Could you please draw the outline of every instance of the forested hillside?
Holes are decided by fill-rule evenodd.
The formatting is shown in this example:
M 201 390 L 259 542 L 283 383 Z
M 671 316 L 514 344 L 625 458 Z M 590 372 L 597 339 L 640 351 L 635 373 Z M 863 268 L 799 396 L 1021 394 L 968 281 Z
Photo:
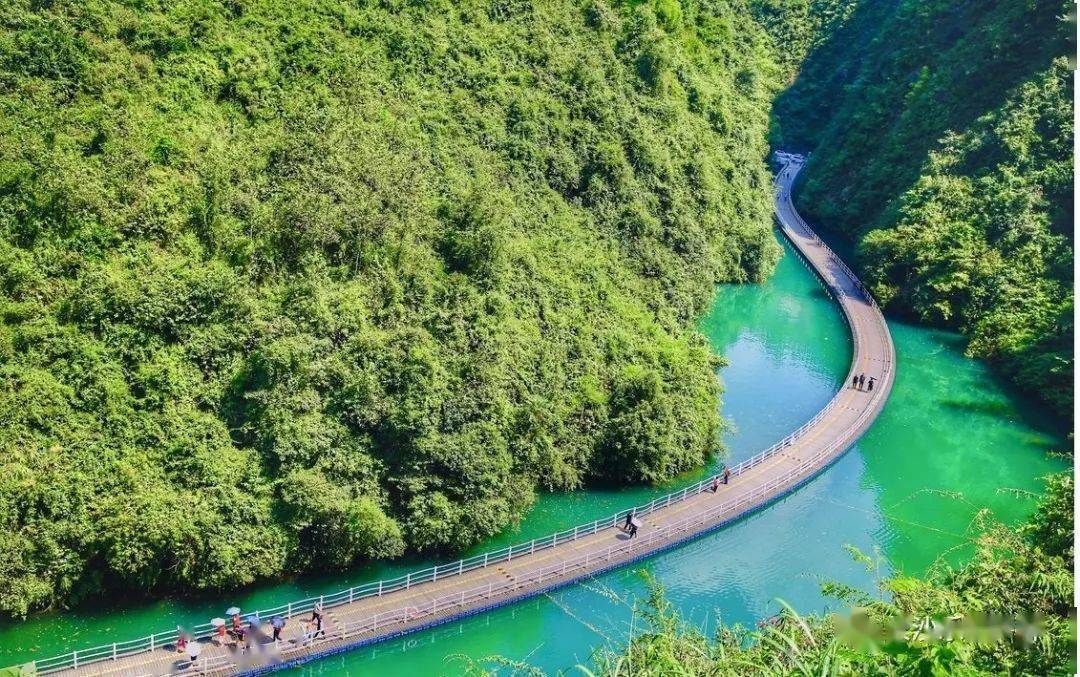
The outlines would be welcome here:
M 1062 0 L 1025 0 L 1016 2 L 931 0 L 755 0 L 754 8 L 779 52 L 787 54 L 793 84 L 776 99 L 773 144 L 813 152 L 797 192 L 798 208 L 819 226 L 836 231 L 860 243 L 859 267 L 878 298 L 923 321 L 957 327 L 969 337 L 969 354 L 991 359 L 1022 386 L 1045 398 L 1060 414 L 1071 415 L 1073 358 L 1072 77 L 1068 61 L 1075 24 L 1067 19 L 1074 5 Z
M 1072 413 L 1073 325 L 1073 123 L 1072 4 L 1060 1 L 924 0 L 752 0 L 751 9 L 767 33 L 790 85 L 775 101 L 771 135 L 774 146 L 812 153 L 797 190 L 798 208 L 817 224 L 856 244 L 861 271 L 879 299 L 924 321 L 958 327 L 968 336 L 971 355 L 986 357 L 1065 416 Z M 1067 473 L 1051 477 L 1036 514 L 1018 529 L 979 511 L 968 538 L 975 555 L 956 569 L 940 561 L 924 577 L 891 576 L 870 593 L 826 582 L 822 590 L 858 613 L 855 624 L 842 614 L 803 617 L 790 608 L 750 630 L 718 621 L 708 635 L 680 616 L 658 586 L 631 626 L 644 628 L 633 638 L 601 653 L 592 672 L 598 675 L 927 675 L 1076 674 L 1073 476 Z M 1040 636 L 1032 642 L 1010 621 L 1041 617 Z M 950 623 L 981 625 L 985 630 L 936 637 Z M 856 562 L 875 572 L 884 562 L 853 550 Z
M 495 533 L 521 516 L 537 488 L 570 489 L 588 482 L 652 482 L 699 464 L 717 450 L 720 425 L 715 358 L 693 326 L 718 281 L 760 281 L 779 256 L 771 231 L 766 133 L 776 75 L 763 34 L 740 2 L 479 0 L 430 2 L 317 0 L 12 1 L 0 16 L 0 413 L 0 608 L 15 615 L 110 588 L 226 587 L 297 570 L 334 567 L 411 550 L 454 550 Z

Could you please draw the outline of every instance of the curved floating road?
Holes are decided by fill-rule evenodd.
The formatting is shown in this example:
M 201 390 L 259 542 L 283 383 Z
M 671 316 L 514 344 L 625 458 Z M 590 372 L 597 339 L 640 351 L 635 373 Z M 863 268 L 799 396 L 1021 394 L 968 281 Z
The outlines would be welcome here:
M 817 475 L 847 450 L 871 424 L 884 406 L 893 382 L 895 353 L 890 333 L 881 312 L 850 269 L 809 229 L 792 205 L 790 188 L 802 165 L 802 157 L 777 154 L 786 163 L 776 180 L 776 216 L 783 233 L 820 278 L 842 309 L 853 334 L 854 358 L 843 388 L 812 420 L 772 447 L 731 469 L 730 483 L 712 490 L 712 478 L 634 509 L 642 525 L 636 538 L 631 539 L 621 528 L 626 512 L 520 545 L 384 581 L 259 612 L 263 620 L 277 614 L 289 620 L 279 643 L 264 638 L 247 651 L 210 641 L 210 627 L 195 628 L 202 650 L 194 662 L 174 650 L 175 631 L 98 647 L 36 662 L 38 672 L 94 675 L 251 674 L 278 669 L 409 633 L 530 597 L 656 554 L 716 529 L 761 508 L 787 494 Z M 305 639 L 302 626 L 317 604 L 324 608 L 323 637 Z M 876 378 L 873 391 L 850 387 L 853 374 Z

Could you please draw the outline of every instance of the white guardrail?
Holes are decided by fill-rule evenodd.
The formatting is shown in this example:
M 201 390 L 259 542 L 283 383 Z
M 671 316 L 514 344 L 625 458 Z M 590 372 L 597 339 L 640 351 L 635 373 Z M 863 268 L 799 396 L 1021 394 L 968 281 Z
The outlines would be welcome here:
M 468 572 L 547 549 L 615 526 L 630 513 L 643 516 L 709 489 L 717 475 L 630 509 L 617 512 L 610 517 L 589 522 L 527 542 L 417 571 L 395 578 L 378 581 L 245 614 L 267 619 L 278 614 L 288 619 L 311 611 L 318 605 L 328 609 Z M 442 597 L 423 607 L 406 607 L 343 625 L 328 636 L 342 639 L 374 631 L 389 624 L 410 621 L 451 608 L 462 608 L 477 600 L 498 597 L 508 589 L 514 589 L 585 567 L 602 556 L 592 553 L 519 575 L 513 581 L 488 585 Z M 875 409 L 870 406 L 845 433 L 798 467 L 763 485 L 747 496 L 721 504 L 671 525 L 650 530 L 647 536 L 609 547 L 602 555 L 606 561 L 623 553 L 642 549 L 658 540 L 667 540 L 723 513 L 754 502 L 802 475 L 839 446 L 848 444 L 850 432 L 865 423 Z M 171 629 L 139 638 L 75 651 L 35 662 L 36 671 L 43 674 L 78 668 L 94 662 L 112 660 L 157 649 L 176 640 L 177 630 Z M 730 468 L 732 476 L 737 476 L 759 465 L 790 445 L 831 411 L 841 398 L 842 391 L 835 395 L 823 409 L 796 430 L 760 453 Z M 792 206 L 791 210 L 808 236 L 822 246 L 872 305 L 878 307 L 850 270 L 804 222 Z M 235 657 L 225 655 L 202 659 L 191 666 L 197 671 L 215 670 L 231 664 Z M 854 349 L 852 372 L 858 362 L 859 329 L 845 310 L 843 314 L 852 332 Z M 208 622 L 189 629 L 188 633 L 194 640 L 211 637 L 214 629 Z M 887 359 L 884 372 L 888 373 L 892 361 Z M 880 313 L 875 314 L 884 325 Z

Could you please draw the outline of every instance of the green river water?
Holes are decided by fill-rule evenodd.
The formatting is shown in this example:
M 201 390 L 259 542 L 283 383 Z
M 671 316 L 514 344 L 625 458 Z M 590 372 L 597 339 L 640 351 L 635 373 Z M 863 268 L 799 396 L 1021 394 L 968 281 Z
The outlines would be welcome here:
M 843 546 L 851 544 L 870 554 L 877 548 L 887 562 L 882 571 L 922 572 L 941 555 L 958 562 L 966 555 L 965 536 L 975 511 L 986 506 L 1008 522 L 1024 518 L 1034 503 L 1006 489 L 1041 490 L 1040 476 L 1066 466 L 1046 452 L 1066 449 L 1065 427 L 1026 401 L 977 362 L 963 358 L 961 336 L 889 320 L 898 355 L 896 384 L 883 414 L 857 445 L 826 472 L 782 501 L 727 528 L 639 564 L 557 592 L 396 640 L 318 661 L 294 670 L 308 674 L 433 675 L 461 673 L 465 656 L 477 659 L 495 655 L 532 664 L 552 673 L 588 663 L 593 649 L 628 636 L 633 601 L 645 591 L 640 571 L 647 568 L 666 586 L 670 599 L 694 622 L 712 627 L 717 619 L 748 624 L 779 611 L 778 597 L 804 612 L 821 611 L 831 604 L 818 591 L 823 578 L 871 589 L 874 575 L 852 561 Z M 716 351 L 731 363 L 719 373 L 725 385 L 722 412 L 734 424 L 725 441 L 734 462 L 763 449 L 814 415 L 841 385 L 850 359 L 850 338 L 842 318 L 817 281 L 788 247 L 775 275 L 762 286 L 721 286 L 711 313 L 700 322 Z M 416 561 L 390 566 L 367 566 L 346 574 L 275 583 L 220 598 L 163 599 L 151 602 L 123 599 L 0 625 L 0 665 L 11 664 L 186 624 L 202 623 L 234 602 L 247 610 L 332 591 L 432 564 Z M 708 474 L 712 467 L 657 488 L 544 495 L 519 528 L 473 550 L 477 552 L 527 540 L 634 505 Z

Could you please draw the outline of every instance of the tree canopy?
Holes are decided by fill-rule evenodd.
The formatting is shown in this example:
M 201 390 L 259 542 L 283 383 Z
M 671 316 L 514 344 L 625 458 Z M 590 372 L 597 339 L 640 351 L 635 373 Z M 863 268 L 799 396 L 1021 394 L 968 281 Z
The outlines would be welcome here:
M 1002 2 L 980 0 L 958 4 L 949 0 L 756 0 L 753 5 L 778 51 L 788 56 L 791 85 L 775 101 L 772 137 L 776 144 L 813 153 L 795 191 L 799 209 L 817 225 L 857 242 L 862 276 L 888 307 L 924 321 L 958 328 L 969 337 L 968 354 L 991 359 L 1021 386 L 1042 398 L 1063 416 L 1072 416 L 1073 325 L 1072 73 L 1067 56 L 1075 54 L 1073 4 L 1061 0 Z
M 11 0 L 0 17 L 0 570 L 0 610 L 16 615 L 118 586 L 130 591 L 235 586 L 279 574 L 399 555 L 407 550 L 451 551 L 498 532 L 521 516 L 538 489 L 571 489 L 589 482 L 655 482 L 700 464 L 719 449 L 717 360 L 693 325 L 720 281 L 760 281 L 780 255 L 771 231 L 767 152 L 768 106 L 778 81 L 765 37 L 740 1 L 472 0 L 435 2 L 315 0 Z

